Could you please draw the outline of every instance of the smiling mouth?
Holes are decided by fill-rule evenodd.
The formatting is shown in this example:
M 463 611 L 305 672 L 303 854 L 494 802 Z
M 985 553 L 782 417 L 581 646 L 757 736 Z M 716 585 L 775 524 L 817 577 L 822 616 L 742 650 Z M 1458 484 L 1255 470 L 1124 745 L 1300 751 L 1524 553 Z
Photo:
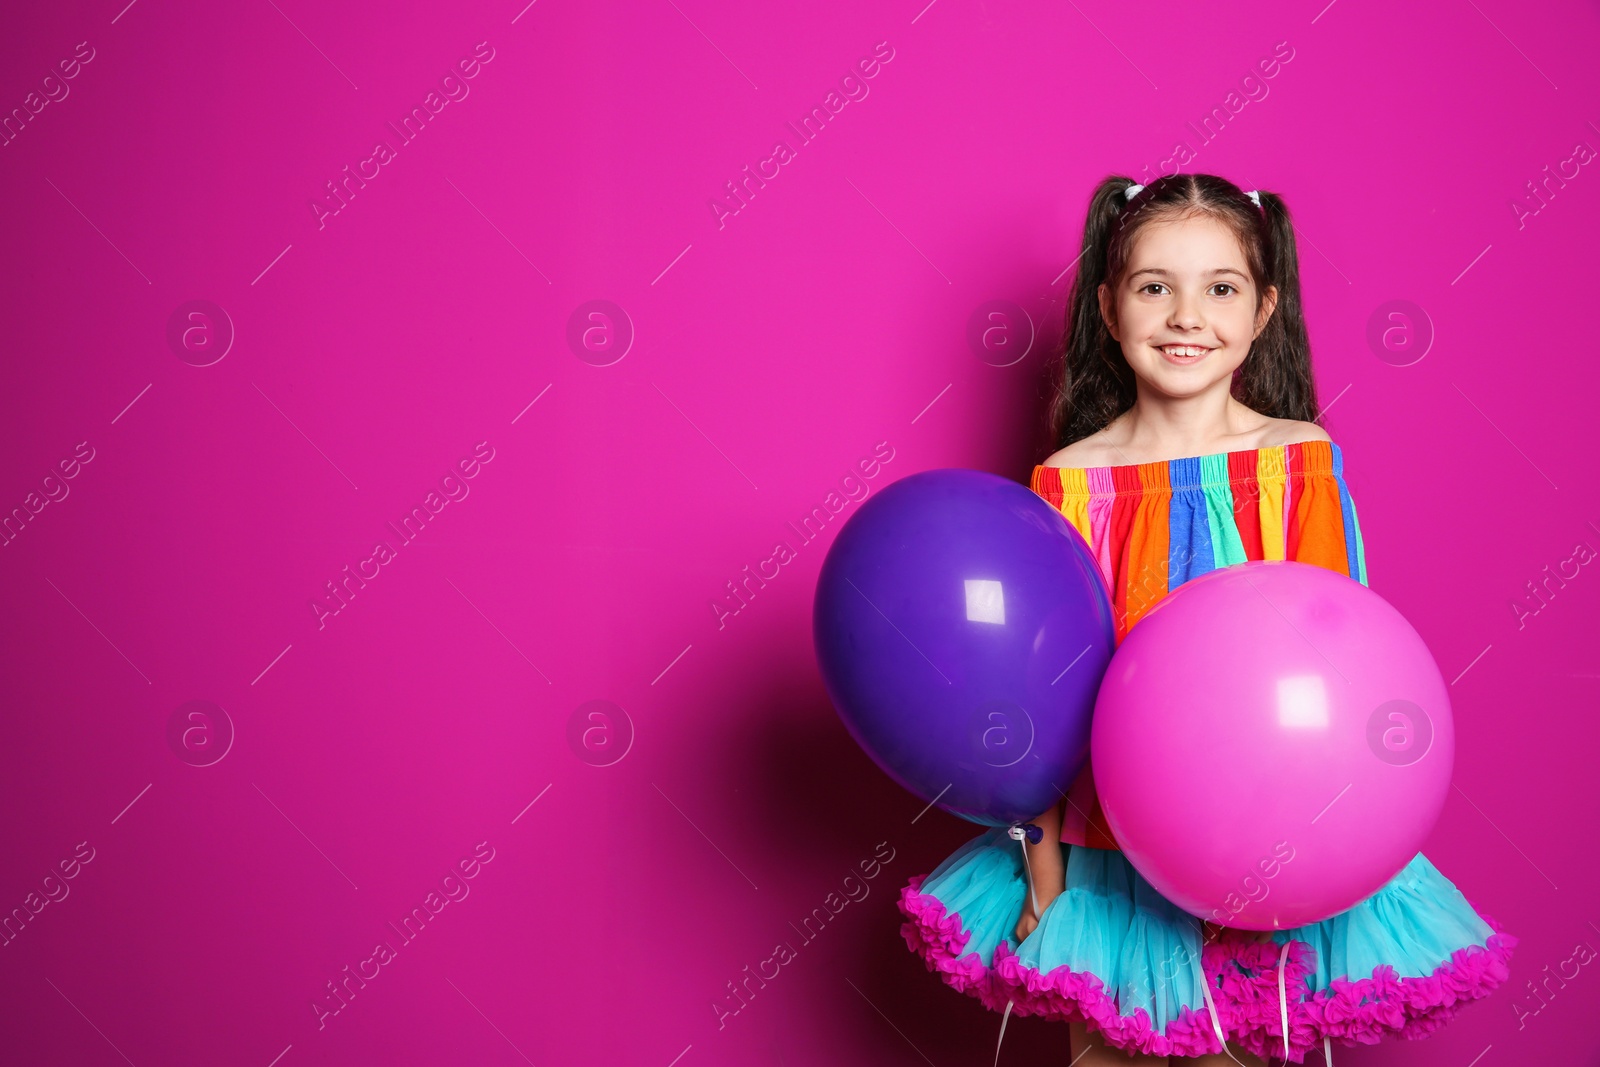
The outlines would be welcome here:
M 1189 345 L 1169 345 L 1165 346 L 1157 346 L 1157 350 L 1169 361 L 1180 364 L 1192 364 L 1205 357 L 1212 349 L 1203 346 Z

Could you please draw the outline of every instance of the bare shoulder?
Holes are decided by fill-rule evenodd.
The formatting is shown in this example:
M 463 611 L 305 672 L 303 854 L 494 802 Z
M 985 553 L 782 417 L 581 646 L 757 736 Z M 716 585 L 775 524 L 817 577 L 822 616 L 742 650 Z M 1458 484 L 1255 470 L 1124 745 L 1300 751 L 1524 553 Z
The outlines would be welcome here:
M 1097 434 L 1092 437 L 1073 442 L 1053 453 L 1043 461 L 1041 465 L 1047 467 L 1082 468 L 1105 465 L 1117 461 L 1106 458 L 1111 449 L 1097 439 L 1103 435 Z
M 1322 427 L 1312 422 L 1292 419 L 1275 419 L 1264 435 L 1266 442 L 1262 447 L 1275 447 L 1283 445 L 1313 441 L 1322 441 L 1331 442 L 1331 438 Z

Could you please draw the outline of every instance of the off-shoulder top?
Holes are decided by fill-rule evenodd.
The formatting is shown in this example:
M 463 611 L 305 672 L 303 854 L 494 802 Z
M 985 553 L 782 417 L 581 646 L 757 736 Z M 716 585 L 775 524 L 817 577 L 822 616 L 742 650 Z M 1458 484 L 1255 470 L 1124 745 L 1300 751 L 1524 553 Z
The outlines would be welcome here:
M 1354 504 L 1344 478 L 1342 452 L 1334 442 L 1318 440 L 1146 463 L 1082 468 L 1035 466 L 1030 488 L 1063 513 L 1090 546 L 1111 596 L 1117 643 L 1168 592 L 1202 573 L 1247 560 L 1291 560 L 1323 566 L 1367 584 L 1363 545 Z M 1093 791 L 1092 767 L 1087 765 L 1067 794 L 1061 841 L 1098 848 L 1117 848 Z

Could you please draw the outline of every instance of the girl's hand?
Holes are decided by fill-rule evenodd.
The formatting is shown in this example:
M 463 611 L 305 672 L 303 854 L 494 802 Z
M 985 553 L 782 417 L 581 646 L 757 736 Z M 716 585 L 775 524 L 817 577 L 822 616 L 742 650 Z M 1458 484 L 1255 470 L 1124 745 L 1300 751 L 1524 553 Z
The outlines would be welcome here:
M 1022 914 L 1015 929 L 1015 937 L 1018 942 L 1025 940 L 1037 927 L 1039 923 L 1039 917 L 1034 914 L 1031 899 L 1025 899 Z M 1059 894 L 1051 894 L 1039 893 L 1039 904 L 1041 909 L 1048 910 L 1051 903 Z

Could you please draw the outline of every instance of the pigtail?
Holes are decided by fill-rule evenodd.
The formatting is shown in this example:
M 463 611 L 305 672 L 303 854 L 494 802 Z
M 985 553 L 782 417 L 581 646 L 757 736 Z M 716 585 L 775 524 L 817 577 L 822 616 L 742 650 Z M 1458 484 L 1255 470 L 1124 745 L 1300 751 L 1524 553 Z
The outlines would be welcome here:
M 1082 246 L 1066 309 L 1066 320 L 1053 397 L 1047 417 L 1051 440 L 1067 442 L 1091 435 L 1133 404 L 1136 394 L 1134 377 L 1104 321 L 1100 310 L 1098 290 L 1105 278 L 1110 242 L 1124 213 L 1131 208 L 1125 192 L 1134 183 L 1129 177 L 1111 176 L 1102 180 L 1093 194 L 1083 232 Z
M 1235 377 L 1233 396 L 1246 406 L 1273 417 L 1318 422 L 1319 415 L 1314 382 L 1311 372 L 1310 346 L 1305 322 L 1294 229 L 1287 206 L 1280 196 L 1266 191 L 1259 191 L 1268 255 L 1268 280 L 1278 291 L 1277 306 Z

